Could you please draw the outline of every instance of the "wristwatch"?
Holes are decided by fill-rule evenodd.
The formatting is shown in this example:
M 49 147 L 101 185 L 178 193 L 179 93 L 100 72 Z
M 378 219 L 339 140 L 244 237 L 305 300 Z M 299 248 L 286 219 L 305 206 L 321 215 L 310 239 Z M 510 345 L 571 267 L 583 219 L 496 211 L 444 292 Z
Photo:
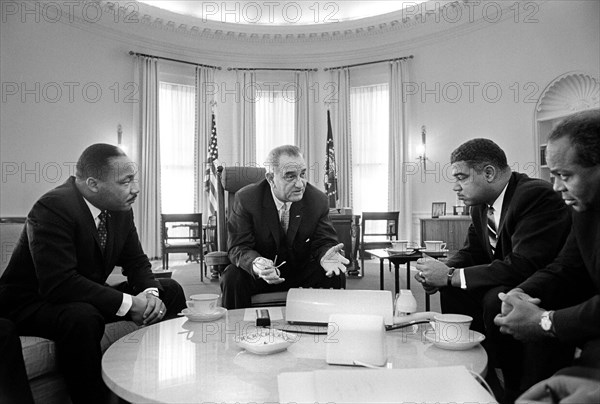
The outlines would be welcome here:
M 553 335 L 555 335 L 553 328 L 552 317 L 553 312 L 551 311 L 544 311 L 541 316 L 540 325 L 543 330 Z
M 455 272 L 456 268 L 451 267 L 448 272 L 447 279 L 447 286 L 450 287 L 452 286 L 452 281 L 453 273 Z

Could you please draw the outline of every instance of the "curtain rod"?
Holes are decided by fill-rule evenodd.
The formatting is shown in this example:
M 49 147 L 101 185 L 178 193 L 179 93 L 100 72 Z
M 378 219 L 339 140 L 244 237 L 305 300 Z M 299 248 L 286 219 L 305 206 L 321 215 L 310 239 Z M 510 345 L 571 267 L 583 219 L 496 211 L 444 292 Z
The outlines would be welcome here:
M 229 71 L 235 70 L 238 71 L 238 70 L 245 71 L 255 71 L 259 70 L 272 71 L 318 71 L 318 69 L 316 68 L 303 68 L 305 69 L 299 68 L 300 69 L 294 68 L 242 68 L 230 67 L 226 69 Z
M 335 67 L 325 68 L 324 71 L 334 70 L 346 68 L 355 67 L 373 64 L 386 62 L 390 62 L 400 60 L 402 60 L 411 59 L 415 57 L 413 55 L 409 55 L 409 56 L 390 59 L 376 61 L 368 62 L 361 63 L 348 65 Z
M 129 51 L 129 55 L 141 56 L 155 58 L 186 64 L 197 66 L 212 68 L 219 70 L 223 69 L 219 66 L 214 66 L 196 63 L 182 60 L 175 59 L 164 57 L 151 55 Z

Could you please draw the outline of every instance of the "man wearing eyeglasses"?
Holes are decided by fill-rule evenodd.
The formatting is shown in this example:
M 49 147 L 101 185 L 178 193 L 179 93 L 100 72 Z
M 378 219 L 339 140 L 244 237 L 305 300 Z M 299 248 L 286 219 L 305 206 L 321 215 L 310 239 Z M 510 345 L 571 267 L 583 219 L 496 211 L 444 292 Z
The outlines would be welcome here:
M 285 291 L 294 287 L 333 288 L 339 289 L 345 285 L 345 265 L 350 262 L 340 254 L 344 244 L 338 242 L 335 230 L 330 219 L 327 196 L 307 181 L 307 169 L 305 161 L 298 147 L 286 145 L 272 149 L 267 158 L 267 171 L 265 180 L 245 187 L 237 192 L 228 219 L 228 253 L 231 263 L 225 270 L 221 278 L 222 304 L 227 309 L 250 307 L 252 295 L 269 292 Z

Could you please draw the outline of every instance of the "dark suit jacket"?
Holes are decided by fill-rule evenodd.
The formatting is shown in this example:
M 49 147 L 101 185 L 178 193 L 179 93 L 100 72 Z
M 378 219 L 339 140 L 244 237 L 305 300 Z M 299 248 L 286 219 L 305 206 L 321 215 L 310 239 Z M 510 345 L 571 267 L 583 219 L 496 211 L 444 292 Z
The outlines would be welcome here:
M 558 338 L 565 341 L 579 342 L 596 340 L 597 360 L 600 362 L 600 195 L 597 196 L 592 207 L 583 212 L 573 212 L 573 224 L 571 232 L 564 247 L 556 259 L 544 269 L 539 271 L 520 285 L 523 290 L 531 296 L 541 298 L 540 306 L 546 309 L 553 309 L 558 308 L 553 317 L 553 322 Z
M 101 250 L 98 239 L 98 234 L 94 219 L 82 196 L 75 186 L 74 177 L 70 177 L 65 183 L 42 196 L 35 204 L 28 215 L 24 229 L 14 250 L 6 270 L 0 279 L 0 312 L 24 316 L 44 303 L 88 302 L 94 306 L 106 317 L 114 316 L 122 303 L 122 293 L 105 285 L 105 281 L 116 265 L 121 266 L 136 294 L 150 287 L 160 288 L 151 271 L 151 265 L 141 246 L 131 211 L 121 212 L 111 211 L 107 224 L 108 236 L 105 255 Z
M 228 251 L 231 262 L 253 275 L 252 261 L 260 256 L 273 260 L 277 255 L 277 263 L 288 261 L 280 269 L 283 278 L 296 276 L 310 264 L 318 263 L 327 250 L 338 243 L 336 233 L 329 216 L 328 201 L 326 195 L 311 184 L 307 184 L 302 200 L 291 204 L 289 225 L 286 237 L 284 237 L 278 214 L 269 183 L 265 179 L 259 183 L 248 185 L 237 192 L 228 219 Z
M 483 288 L 502 285 L 513 287 L 532 275 L 535 271 L 552 261 L 565 241 L 570 229 L 570 210 L 563 202 L 560 195 L 552 190 L 551 184 L 519 173 L 512 173 L 504 197 L 498 231 L 496 251 L 493 257 L 489 245 L 487 227 L 487 209 L 485 204 L 470 207 L 472 221 L 464 247 L 454 256 L 448 260 L 447 265 L 453 267 L 463 267 L 468 289 Z

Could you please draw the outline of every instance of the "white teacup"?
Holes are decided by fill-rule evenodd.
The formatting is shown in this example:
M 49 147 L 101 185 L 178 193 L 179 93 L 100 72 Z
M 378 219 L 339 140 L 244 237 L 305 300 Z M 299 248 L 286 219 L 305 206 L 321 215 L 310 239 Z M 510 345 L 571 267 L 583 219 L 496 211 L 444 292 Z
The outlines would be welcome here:
M 438 314 L 434 316 L 435 323 L 434 324 L 436 340 L 446 342 L 455 343 L 469 341 L 471 337 L 470 326 L 472 321 L 472 317 L 460 314 Z
M 426 250 L 433 251 L 441 251 L 445 249 L 446 247 L 446 243 L 442 241 L 424 241 L 426 249 Z
M 217 308 L 217 301 L 220 295 L 214 294 L 196 294 L 190 296 L 190 300 L 186 301 L 187 306 L 193 313 L 198 314 L 211 314 L 215 312 Z
M 412 243 L 407 240 L 398 240 L 394 241 L 391 241 L 393 251 L 406 252 L 412 245 Z

